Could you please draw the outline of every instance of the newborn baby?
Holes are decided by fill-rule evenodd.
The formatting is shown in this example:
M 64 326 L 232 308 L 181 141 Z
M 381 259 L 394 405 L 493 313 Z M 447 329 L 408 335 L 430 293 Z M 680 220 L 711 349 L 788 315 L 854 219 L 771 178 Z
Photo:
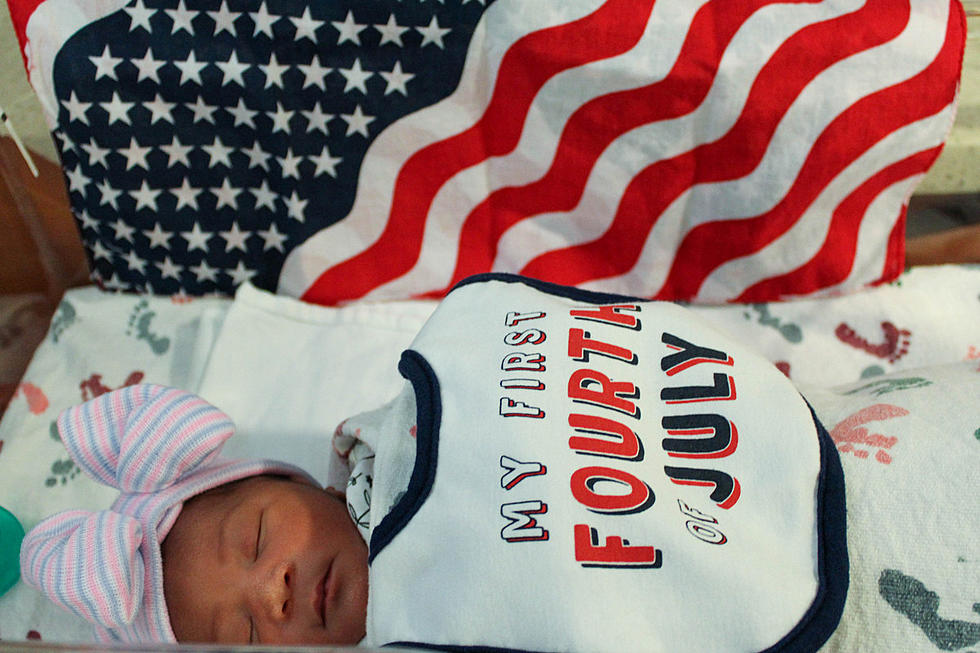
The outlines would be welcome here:
M 349 516 L 343 494 L 289 478 L 260 475 L 221 486 L 188 500 L 162 545 L 164 590 L 174 634 L 179 642 L 318 644 L 356 644 L 364 637 L 368 585 L 367 547 Z
M 50 517 L 31 530 L 21 549 L 22 577 L 62 606 L 94 623 L 101 640 L 129 642 L 170 642 L 354 644 L 364 637 L 367 594 L 367 546 L 349 516 L 342 493 L 323 489 L 302 470 L 273 460 L 222 460 L 217 453 L 234 428 L 226 415 L 197 396 L 175 389 L 146 384 L 120 389 L 63 412 L 57 425 L 66 449 L 83 470 L 101 482 L 122 492 L 111 508 L 94 514 L 75 509 Z
M 223 461 L 216 453 L 232 429 L 225 416 L 199 398 L 155 386 L 129 387 L 65 412 L 58 426 L 70 454 L 85 470 L 123 493 L 110 511 L 55 516 L 30 532 L 21 558 L 25 579 L 100 627 L 105 638 L 128 641 L 406 644 L 544 650 L 816 650 L 837 624 L 847 588 L 847 556 L 843 528 L 843 482 L 835 447 L 797 391 L 772 365 L 715 331 L 681 307 L 571 289 L 506 275 L 489 275 L 468 280 L 449 293 L 398 366 L 409 383 L 389 405 L 345 421 L 335 443 L 357 479 L 371 475 L 370 493 L 323 491 L 302 471 L 274 461 Z

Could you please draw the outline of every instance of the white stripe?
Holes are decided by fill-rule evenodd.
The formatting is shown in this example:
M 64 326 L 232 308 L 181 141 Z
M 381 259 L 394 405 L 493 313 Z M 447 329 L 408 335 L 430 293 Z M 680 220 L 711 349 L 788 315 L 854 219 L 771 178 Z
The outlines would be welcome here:
M 823 190 L 792 228 L 757 253 L 731 261 L 721 266 L 708 276 L 697 297 L 697 301 L 707 303 L 724 298 L 736 297 L 761 279 L 788 273 L 814 257 L 823 244 L 834 212 L 843 200 L 868 179 L 892 164 L 916 153 L 942 143 L 953 111 L 951 104 L 938 114 L 907 125 L 891 133 L 840 172 Z M 881 195 L 869 206 L 862 221 L 859 233 L 865 244 L 865 257 L 872 255 L 875 261 L 856 261 L 856 266 L 841 287 L 846 287 L 879 277 L 887 240 L 905 197 L 888 192 Z M 787 257 L 787 252 L 793 252 L 793 257 Z
M 720 138 L 734 125 L 745 105 L 751 86 L 747 81 L 755 76 L 787 38 L 808 24 L 835 18 L 862 5 L 861 0 L 849 0 L 833 4 L 805 5 L 771 5 L 753 14 L 737 32 L 723 56 L 710 91 L 696 110 L 677 118 L 645 125 L 625 134 L 609 147 L 593 168 L 582 201 L 573 211 L 542 214 L 514 226 L 501 239 L 499 254 L 493 265 L 493 270 L 520 269 L 536 256 L 553 249 L 586 243 L 600 237 L 611 224 L 623 193 L 636 175 L 655 161 L 668 159 Z M 665 244 L 665 253 L 672 252 L 680 235 L 676 225 L 657 224 L 662 232 L 656 241 Z M 626 291 L 628 286 L 621 286 L 619 291 Z
M 883 215 L 883 219 L 873 221 L 865 220 L 861 225 L 858 236 L 858 242 L 853 267 L 850 275 L 839 287 L 850 290 L 877 279 L 883 275 L 888 250 L 884 245 L 888 240 L 891 232 L 900 216 L 901 207 L 908 202 L 909 197 L 926 174 L 921 173 L 905 179 L 897 181 L 879 194 L 869 206 L 868 213 L 877 212 Z
M 450 96 L 431 106 L 403 118 L 380 134 L 369 147 L 360 170 L 357 196 L 347 217 L 325 228 L 291 251 L 284 262 L 278 284 L 278 293 L 300 296 L 323 271 L 365 250 L 381 236 L 390 213 L 394 186 L 399 170 L 414 153 L 425 147 L 471 127 L 485 111 L 501 60 L 512 45 L 529 31 L 544 29 L 572 21 L 590 13 L 600 4 L 598 0 L 578 0 L 552 4 L 546 12 L 536 3 L 498 1 L 488 8 L 479 21 L 469 44 L 466 59 L 468 63 L 458 86 Z
M 630 292 L 647 296 L 656 295 L 664 282 L 683 232 L 699 222 L 694 216 L 710 216 L 714 219 L 728 219 L 761 214 L 773 207 L 787 192 L 814 141 L 839 114 L 863 97 L 917 75 L 934 60 L 945 39 L 946 19 L 937 17 L 928 8 L 930 0 L 913 0 L 909 24 L 898 37 L 875 48 L 855 54 L 822 72 L 799 95 L 776 130 L 763 160 L 753 173 L 741 179 L 715 184 L 702 184 L 689 189 L 671 204 L 651 231 L 638 261 L 628 273 L 586 284 L 591 289 L 609 291 Z M 710 302 L 723 301 L 729 296 L 711 296 L 706 294 L 699 299 Z M 916 146 L 916 151 L 935 144 L 930 139 Z M 766 181 L 774 178 L 782 183 L 774 186 Z
M 863 222 L 859 233 L 854 265 L 850 275 L 841 283 L 821 289 L 807 296 L 811 297 L 832 297 L 854 291 L 870 281 L 880 278 L 883 273 L 886 260 L 886 252 L 882 244 L 887 239 L 899 216 L 896 209 L 890 221 L 882 219 L 869 225 L 869 219 Z M 881 211 L 886 206 L 890 211 L 905 201 L 925 175 L 921 174 L 897 182 L 884 190 L 869 206 L 869 214 L 872 210 Z
M 511 186 L 519 187 L 544 176 L 554 160 L 559 138 L 571 115 L 586 103 L 603 95 L 644 86 L 663 79 L 672 68 L 686 36 L 686 30 L 677 30 L 678 25 L 688 27 L 695 13 L 707 0 L 699 2 L 659 2 L 655 4 L 646 28 L 638 43 L 624 54 L 566 70 L 546 82 L 532 101 L 518 144 L 512 151 L 502 156 L 490 158 L 457 174 L 440 189 L 428 214 L 420 257 L 414 267 L 401 277 L 379 287 L 367 297 L 373 298 L 406 296 L 424 289 L 444 287 L 450 282 L 464 219 L 493 191 Z M 464 74 L 471 74 L 469 65 Z

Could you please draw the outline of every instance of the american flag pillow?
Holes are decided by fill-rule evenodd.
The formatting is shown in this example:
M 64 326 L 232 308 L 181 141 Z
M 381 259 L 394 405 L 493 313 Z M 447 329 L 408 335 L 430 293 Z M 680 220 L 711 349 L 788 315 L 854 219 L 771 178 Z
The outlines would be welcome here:
M 8 0 L 32 80 L 58 140 L 69 193 L 96 280 L 108 288 L 160 293 L 227 294 L 243 282 L 327 305 L 365 298 L 437 297 L 469 273 L 507 271 L 598 290 L 697 302 L 764 301 L 805 294 L 843 292 L 893 279 L 903 267 L 905 209 L 909 194 L 938 155 L 952 121 L 966 28 L 958 0 L 395 0 Z

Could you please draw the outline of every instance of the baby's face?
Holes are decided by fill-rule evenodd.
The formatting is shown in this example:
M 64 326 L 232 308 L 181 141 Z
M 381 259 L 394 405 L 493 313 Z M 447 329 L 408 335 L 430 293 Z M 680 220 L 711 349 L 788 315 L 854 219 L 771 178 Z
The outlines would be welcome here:
M 368 586 L 367 549 L 340 495 L 289 479 L 257 476 L 202 494 L 186 503 L 163 544 L 165 598 L 176 638 L 182 642 L 318 644 L 354 644 L 364 637 Z

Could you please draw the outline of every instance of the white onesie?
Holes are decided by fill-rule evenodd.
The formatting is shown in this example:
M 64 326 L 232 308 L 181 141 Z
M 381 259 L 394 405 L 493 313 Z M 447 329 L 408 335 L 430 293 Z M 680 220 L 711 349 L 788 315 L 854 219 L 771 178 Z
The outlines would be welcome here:
M 489 274 L 465 280 L 449 294 L 403 356 L 398 368 L 409 383 L 391 405 L 348 419 L 339 429 L 340 449 L 365 459 L 374 454 L 369 520 L 370 590 L 365 644 L 378 646 L 396 642 L 418 645 L 529 650 L 710 650 L 714 651 L 815 650 L 837 626 L 847 589 L 843 480 L 836 449 L 802 397 L 776 368 L 677 305 L 570 289 L 511 275 Z

